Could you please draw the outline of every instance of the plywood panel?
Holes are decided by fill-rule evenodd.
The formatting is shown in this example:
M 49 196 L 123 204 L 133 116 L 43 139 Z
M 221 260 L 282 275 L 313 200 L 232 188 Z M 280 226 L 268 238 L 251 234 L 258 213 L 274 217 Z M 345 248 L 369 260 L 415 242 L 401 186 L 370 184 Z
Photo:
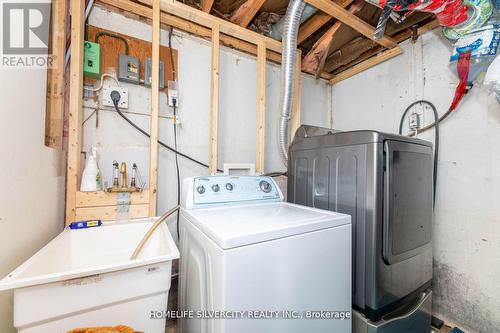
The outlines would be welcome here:
M 118 35 L 126 39 L 129 45 L 129 55 L 140 59 L 141 63 L 141 80 L 144 80 L 144 66 L 146 58 L 151 58 L 152 52 L 152 44 L 146 41 L 128 36 L 120 33 L 103 29 L 92 26 L 87 26 L 87 35 L 86 40 L 93 41 L 95 40 L 95 36 L 98 32 L 105 31 Z M 101 72 L 117 72 L 118 68 L 118 53 L 125 53 L 125 47 L 123 42 L 118 39 L 106 36 L 99 37 L 99 43 L 101 47 Z M 167 81 L 173 79 L 172 68 L 169 51 L 169 48 L 164 46 L 160 46 L 160 61 L 163 61 L 165 65 L 165 78 L 164 76 L 165 87 L 164 91 L 167 92 Z M 174 49 L 173 51 L 175 67 L 178 73 L 178 51 Z M 96 80 L 86 78 L 85 83 L 92 83 Z

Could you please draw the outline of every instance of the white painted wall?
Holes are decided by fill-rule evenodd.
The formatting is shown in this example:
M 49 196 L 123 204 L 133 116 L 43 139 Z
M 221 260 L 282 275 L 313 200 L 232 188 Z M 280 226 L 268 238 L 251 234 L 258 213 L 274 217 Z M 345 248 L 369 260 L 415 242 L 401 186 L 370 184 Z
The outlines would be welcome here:
M 255 162 L 256 140 L 256 64 L 255 57 L 223 47 L 221 52 L 220 69 L 219 169 L 223 167 L 223 163 Z M 210 123 L 210 86 L 211 42 L 174 31 L 173 47 L 179 50 L 178 78 L 180 95 L 178 113 L 182 123 L 178 130 L 178 144 L 179 150 L 207 163 Z M 112 160 L 126 161 L 128 165 L 137 162 L 144 178 L 148 180 L 149 150 L 149 141 L 119 117 L 114 110 L 108 108 L 99 113 L 99 127 L 95 129 L 95 118 L 91 118 L 85 125 L 84 134 L 84 146 L 87 150 L 92 145 L 98 146 L 99 164 L 105 181 L 111 182 Z M 279 66 L 268 63 L 266 73 L 267 77 L 266 94 L 266 171 L 279 171 L 286 170 L 278 154 L 279 87 L 280 75 Z M 301 113 L 303 122 L 323 126 L 329 126 L 331 118 L 330 95 L 331 91 L 325 82 L 315 80 L 308 76 L 303 76 L 302 85 L 302 110 L 309 110 Z M 145 40 L 151 40 L 151 28 L 148 24 L 134 20 L 95 6 L 89 19 L 90 25 L 122 33 Z M 158 209 L 159 214 L 176 204 L 176 181 L 173 154 L 160 147 Z M 150 90 L 144 87 L 123 83 L 130 91 L 130 106 L 128 111 L 147 115 L 127 115 L 149 132 Z M 181 178 L 207 174 L 207 170 L 179 157 Z M 163 118 L 160 121 L 160 139 L 173 146 L 173 130 L 171 120 Z M 166 102 L 166 97 L 162 92 L 160 100 L 160 115 L 167 116 L 173 114 Z M 162 45 L 168 45 L 168 32 L 162 30 L 161 39 Z M 86 110 L 86 115 L 90 114 L 92 110 Z
M 437 316 L 461 326 L 469 332 L 491 333 L 500 331 L 500 284 L 498 280 L 500 273 L 500 206 L 497 201 L 500 188 L 500 104 L 477 85 L 464 100 L 455 114 L 441 124 L 441 132 L 437 197 L 433 234 L 434 246 L 435 288 L 434 311 Z M 405 108 L 415 100 L 423 98 L 433 102 L 441 114 L 450 106 L 457 80 L 447 67 L 451 47 L 438 31 L 433 31 L 421 37 L 415 45 L 408 41 L 403 44 L 405 54 L 340 83 L 332 88 L 334 128 L 342 130 L 361 129 L 373 129 L 388 132 L 397 132 L 400 117 Z M 423 139 L 433 140 L 433 131 L 421 135 Z M 426 122 L 432 122 L 431 113 L 425 112 Z
M 0 156 L 0 278 L 2 278 L 31 256 L 62 230 L 64 225 L 64 186 L 65 178 L 64 153 L 44 146 L 45 118 L 46 70 L 24 69 L 0 69 L 0 138 L 2 143 Z M 0 292 L 0 333 L 16 333 L 12 325 L 12 292 Z

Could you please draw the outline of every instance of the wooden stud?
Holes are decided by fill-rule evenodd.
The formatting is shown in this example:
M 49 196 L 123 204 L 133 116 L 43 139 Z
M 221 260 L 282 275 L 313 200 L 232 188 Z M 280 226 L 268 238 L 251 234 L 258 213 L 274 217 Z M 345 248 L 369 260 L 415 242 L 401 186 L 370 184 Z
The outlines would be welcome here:
M 240 6 L 232 15 L 229 20 L 234 23 L 242 27 L 247 27 L 248 25 L 255 16 L 266 0 L 248 0 Z
M 205 12 L 210 13 L 211 10 L 214 2 L 214 0 L 201 0 L 201 9 Z
M 302 63 L 302 70 L 315 75 L 318 78 L 323 69 L 325 62 L 330 50 L 330 47 L 335 36 L 343 24 L 341 21 L 337 21 L 328 29 L 326 33 L 322 35 L 305 57 Z M 365 1 L 363 0 L 357 0 L 349 9 L 348 11 L 350 14 L 354 14 L 358 12 L 364 7 Z
M 266 115 L 265 111 L 266 97 L 266 45 L 263 41 L 258 44 L 257 67 L 257 131 L 256 164 L 256 172 L 259 174 L 263 174 L 265 169 L 265 119 Z
M 158 165 L 158 151 L 159 147 L 158 142 L 158 126 L 159 104 L 159 70 L 160 48 L 160 0 L 153 0 L 152 39 L 152 72 L 151 95 L 151 117 L 150 140 L 150 155 L 149 204 L 149 216 L 156 216 L 157 198 L 157 187 Z
M 66 30 L 67 0 L 60 0 L 58 1 L 52 1 L 51 18 L 51 29 L 50 52 L 54 57 L 52 65 L 47 72 L 47 92 L 46 107 L 45 130 L 45 145 L 52 148 L 62 149 L 64 118 L 64 91 L 65 87 L 64 83 L 65 67 L 66 43 Z
M 212 28 L 212 57 L 211 61 L 212 65 L 211 70 L 211 123 L 210 146 L 209 169 L 210 175 L 214 175 L 217 173 L 218 135 L 218 122 L 219 100 L 219 62 L 220 40 L 220 32 L 219 27 L 216 23 Z
M 331 84 L 335 84 L 346 79 L 351 77 L 372 67 L 392 58 L 403 53 L 402 49 L 399 46 L 383 52 L 378 55 L 358 64 L 352 68 L 348 69 L 337 75 L 330 81 Z
M 71 73 L 70 81 L 69 122 L 68 147 L 66 198 L 66 223 L 68 224 L 75 221 L 76 211 L 76 194 L 79 182 L 81 145 L 81 141 L 82 106 L 83 84 L 83 55 L 84 33 L 84 16 L 85 6 L 84 1 L 73 0 L 71 4 Z
M 366 22 L 361 19 L 350 13 L 341 6 L 329 0 L 304 0 L 309 4 L 326 13 L 334 17 L 338 20 L 349 26 L 367 37 L 375 41 L 381 45 L 387 48 L 392 48 L 397 46 L 397 43 L 391 38 L 385 35 L 381 39 L 377 40 L 374 39 L 374 34 L 375 28 Z
M 290 130 L 289 137 L 289 143 L 293 140 L 295 133 L 300 126 L 301 122 L 301 116 L 300 112 L 301 108 L 301 73 L 302 51 L 298 48 L 296 56 L 296 70 L 294 84 L 294 92 L 292 104 L 292 109 L 290 122 L 289 126 Z

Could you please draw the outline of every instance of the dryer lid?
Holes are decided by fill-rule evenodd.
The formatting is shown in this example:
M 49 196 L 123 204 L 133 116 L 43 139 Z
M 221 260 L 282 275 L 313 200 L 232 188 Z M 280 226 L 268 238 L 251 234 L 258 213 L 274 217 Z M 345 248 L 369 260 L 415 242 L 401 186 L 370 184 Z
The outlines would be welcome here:
M 348 215 L 283 202 L 252 204 L 225 206 L 204 209 L 188 210 L 182 211 L 192 223 L 223 249 L 228 249 L 287 237 L 343 225 L 349 224 L 352 218 Z

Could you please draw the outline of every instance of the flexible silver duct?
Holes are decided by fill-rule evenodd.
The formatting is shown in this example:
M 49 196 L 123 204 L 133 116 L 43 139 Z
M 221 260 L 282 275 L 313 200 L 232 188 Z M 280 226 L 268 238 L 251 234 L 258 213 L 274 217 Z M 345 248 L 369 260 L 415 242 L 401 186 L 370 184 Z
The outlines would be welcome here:
M 272 25 L 271 29 L 267 35 L 272 38 L 276 40 L 282 41 L 284 29 L 285 17 L 284 15 L 280 20 L 273 25 Z M 306 5 L 300 20 L 300 24 L 304 23 L 304 22 L 315 14 L 318 10 L 314 7 L 310 5 L 306 4 Z
M 285 16 L 284 31 L 282 43 L 283 47 L 282 54 L 281 79 L 281 86 L 280 107 L 281 113 L 279 133 L 279 140 L 282 156 L 286 164 L 288 157 L 288 124 L 290 116 L 292 104 L 294 88 L 294 81 L 296 65 L 296 59 L 297 37 L 301 17 L 305 7 L 305 2 L 302 0 L 290 0 Z

